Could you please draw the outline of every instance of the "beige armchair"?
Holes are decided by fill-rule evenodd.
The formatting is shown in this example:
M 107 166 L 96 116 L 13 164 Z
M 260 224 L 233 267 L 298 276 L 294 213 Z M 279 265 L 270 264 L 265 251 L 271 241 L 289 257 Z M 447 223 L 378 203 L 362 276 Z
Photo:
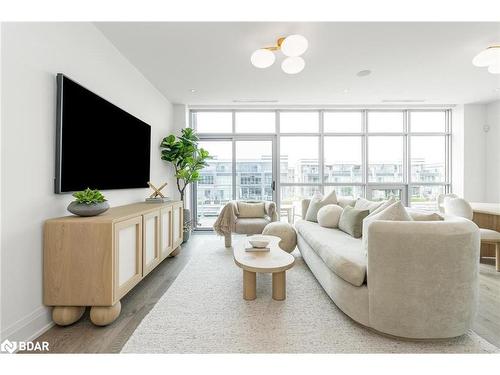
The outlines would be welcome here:
M 232 244 L 232 233 L 252 235 L 255 234 L 261 234 L 266 225 L 270 223 L 278 220 L 275 203 L 267 201 L 254 202 L 248 201 L 233 201 L 226 204 L 221 211 L 216 221 L 213 226 L 214 230 L 220 235 L 224 236 L 225 240 L 225 246 L 229 248 Z

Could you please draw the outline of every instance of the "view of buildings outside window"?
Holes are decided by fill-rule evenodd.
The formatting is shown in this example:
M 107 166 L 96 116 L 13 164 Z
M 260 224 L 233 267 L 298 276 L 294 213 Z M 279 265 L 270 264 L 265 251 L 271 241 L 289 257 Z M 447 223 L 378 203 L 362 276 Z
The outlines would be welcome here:
M 408 146 L 404 146 L 408 136 L 401 135 L 403 125 L 399 130 L 399 123 L 402 119 L 401 113 L 389 115 L 387 125 L 382 121 L 384 117 L 378 116 L 375 124 L 384 134 L 361 133 L 361 126 L 356 128 L 359 112 L 339 114 L 340 118 L 352 123 L 355 131 L 361 134 L 334 134 L 335 122 L 329 123 L 329 132 L 323 136 L 310 134 L 283 134 L 278 137 L 279 149 L 279 192 L 282 220 L 290 220 L 290 211 L 294 219 L 301 216 L 301 199 L 310 198 L 315 192 L 322 191 L 325 195 L 334 189 L 338 196 L 360 197 L 365 196 L 373 200 L 383 200 L 392 197 L 403 200 L 406 193 L 408 206 L 424 209 L 435 209 L 437 195 L 446 191 L 446 167 L 447 163 L 446 150 L 447 135 L 442 134 L 446 126 L 444 112 L 419 113 L 414 123 L 415 134 L 409 134 Z M 278 179 L 273 177 L 273 147 L 270 138 L 246 140 L 235 138 L 233 147 L 233 139 L 223 140 L 204 139 L 202 134 L 201 146 L 209 151 L 213 158 L 201 174 L 201 180 L 197 185 L 196 209 L 199 227 L 211 227 L 222 207 L 233 199 L 256 201 L 273 199 L 272 183 Z M 272 117 L 267 113 L 259 117 L 271 124 Z M 433 128 L 425 124 L 434 121 L 437 134 L 429 134 Z M 404 177 L 405 156 L 407 158 L 408 182 Z M 365 137 L 367 155 L 365 164 L 363 153 L 363 144 Z M 251 123 L 251 115 L 245 114 L 245 126 Z M 302 121 L 312 121 L 318 117 L 302 116 Z M 297 130 L 299 125 L 291 123 L 287 126 Z M 320 164 L 323 160 L 323 179 L 320 175 Z M 389 133 L 395 126 L 398 130 L 393 134 Z M 349 129 L 345 127 L 339 127 L 344 133 Z M 227 113 L 223 117 L 227 123 Z M 235 173 L 233 186 L 233 168 Z M 289 122 L 291 114 L 287 113 Z M 364 175 L 366 169 L 366 182 Z

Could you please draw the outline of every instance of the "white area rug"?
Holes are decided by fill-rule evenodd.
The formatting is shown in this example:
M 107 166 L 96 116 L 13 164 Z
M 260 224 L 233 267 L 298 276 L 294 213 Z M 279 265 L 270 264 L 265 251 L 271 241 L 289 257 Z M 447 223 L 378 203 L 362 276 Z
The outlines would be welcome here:
M 203 241 L 203 249 L 196 251 L 192 259 L 160 300 L 144 319 L 123 348 L 123 353 L 479 353 L 498 352 L 499 350 L 473 332 L 457 339 L 435 342 L 413 342 L 397 340 L 378 335 L 355 323 L 337 308 L 316 280 L 296 250 L 293 254 L 297 259 L 294 267 L 287 272 L 287 300 L 280 302 L 271 299 L 271 278 L 269 274 L 257 274 L 257 299 L 253 301 L 242 300 L 242 271 L 234 263 L 231 250 L 223 248 L 223 239 L 208 236 Z

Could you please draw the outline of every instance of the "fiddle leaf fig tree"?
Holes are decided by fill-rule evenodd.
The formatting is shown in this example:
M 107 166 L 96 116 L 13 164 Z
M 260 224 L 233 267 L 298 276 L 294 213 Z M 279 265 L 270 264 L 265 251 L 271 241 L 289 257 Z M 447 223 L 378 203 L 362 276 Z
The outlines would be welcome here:
M 208 165 L 208 160 L 212 158 L 208 151 L 198 146 L 199 138 L 192 128 L 184 128 L 180 137 L 172 134 L 163 139 L 160 146 L 161 150 L 161 159 L 171 163 L 174 167 L 177 186 L 182 201 L 184 202 L 185 189 L 189 184 L 201 180 L 200 171 Z

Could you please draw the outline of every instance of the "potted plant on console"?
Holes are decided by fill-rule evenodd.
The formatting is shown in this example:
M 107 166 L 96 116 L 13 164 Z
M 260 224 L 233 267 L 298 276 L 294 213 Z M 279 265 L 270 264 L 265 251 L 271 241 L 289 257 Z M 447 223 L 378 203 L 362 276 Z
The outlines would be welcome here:
M 181 136 L 176 136 L 172 134 L 164 138 L 161 143 L 161 159 L 171 163 L 174 167 L 177 186 L 182 201 L 184 206 L 184 228 L 183 239 L 185 243 L 189 238 L 192 226 L 192 222 L 190 210 L 186 208 L 184 199 L 186 187 L 191 183 L 201 180 L 200 171 L 208 165 L 207 160 L 211 159 L 209 152 L 199 146 L 199 138 L 193 129 L 189 128 L 183 128 Z
M 109 205 L 104 196 L 100 191 L 87 188 L 87 189 L 73 193 L 73 195 L 76 199 L 70 203 L 67 209 L 72 213 L 79 216 L 96 216 L 108 210 L 109 209 Z

